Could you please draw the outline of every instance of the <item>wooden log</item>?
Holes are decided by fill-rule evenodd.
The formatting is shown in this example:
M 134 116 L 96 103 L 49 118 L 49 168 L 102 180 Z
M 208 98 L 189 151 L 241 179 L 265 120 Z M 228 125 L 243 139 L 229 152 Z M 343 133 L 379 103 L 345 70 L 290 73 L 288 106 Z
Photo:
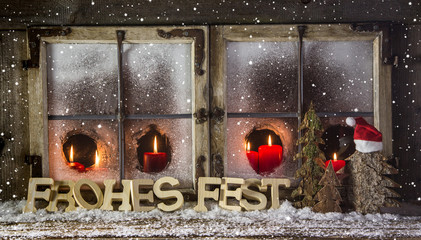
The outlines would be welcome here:
M 385 167 L 385 159 L 380 152 L 367 153 L 363 153 L 356 151 L 353 155 L 349 157 L 349 161 L 346 170 L 350 175 L 348 183 L 348 199 L 355 210 L 364 214 L 371 213 L 377 213 L 380 211 L 380 207 L 391 206 L 395 207 L 399 206 L 396 202 L 388 200 L 389 197 L 394 197 L 398 195 L 397 193 L 391 191 L 388 187 L 397 185 L 394 182 L 384 176 L 385 169 L 392 169 L 389 167 Z

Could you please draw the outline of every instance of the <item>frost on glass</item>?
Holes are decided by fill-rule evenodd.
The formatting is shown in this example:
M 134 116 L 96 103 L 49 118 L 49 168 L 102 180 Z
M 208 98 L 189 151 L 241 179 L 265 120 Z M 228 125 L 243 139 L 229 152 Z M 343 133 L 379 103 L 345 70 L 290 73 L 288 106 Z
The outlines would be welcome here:
M 293 157 L 296 152 L 297 130 L 297 120 L 294 118 L 229 118 L 227 121 L 227 159 L 225 167 L 226 171 L 225 173 L 228 177 L 251 178 L 256 178 L 260 179 L 264 177 L 280 177 L 293 178 L 298 165 L 298 162 L 293 161 Z M 267 175 L 262 176 L 255 172 L 247 159 L 245 145 L 245 138 L 254 128 L 261 129 L 268 129 L 273 131 L 281 138 L 283 150 L 283 160 L 280 166 L 273 172 Z
M 192 112 L 192 87 L 191 44 L 123 44 L 123 63 L 125 106 L 126 114 L 183 114 Z
M 227 87 L 226 91 L 228 112 L 236 113 L 243 112 L 294 112 L 297 108 L 297 44 L 294 42 L 227 42 L 226 57 L 227 62 L 226 71 L 226 81 Z
M 71 180 L 76 181 L 80 179 L 90 179 L 103 186 L 103 179 L 120 179 L 118 156 L 118 145 L 117 141 L 118 137 L 118 126 L 116 121 L 109 120 L 105 121 L 89 120 L 51 120 L 48 122 L 49 134 L 49 152 L 48 156 L 49 164 L 49 176 L 55 180 Z M 63 151 L 63 145 L 69 137 L 78 134 L 83 134 L 88 136 L 96 142 L 99 159 L 99 167 L 85 172 L 80 172 L 75 169 L 73 169 L 69 166 Z
M 351 155 L 355 152 L 355 146 L 353 137 L 355 128 L 351 127 L 346 124 L 346 117 L 320 117 L 323 125 L 324 131 L 322 135 L 322 139 L 324 140 L 325 144 L 318 145 L 325 154 L 326 159 L 333 159 L 334 153 L 336 153 L 338 159 L 345 159 Z M 373 117 L 366 117 L 364 118 L 369 124 L 373 125 L 374 120 Z
M 48 115 L 108 114 L 114 114 L 117 107 L 117 78 L 118 74 L 117 65 L 117 55 L 116 44 L 47 44 L 47 80 L 48 102 Z
M 125 162 L 124 166 L 125 178 L 130 179 L 151 179 L 156 180 L 165 176 L 170 176 L 179 180 L 181 188 L 193 188 L 193 174 L 192 145 L 193 147 L 192 138 L 192 119 L 160 119 L 158 120 L 127 120 L 125 123 Z M 156 173 L 145 173 L 140 170 L 140 165 L 137 151 L 138 147 L 142 148 L 143 147 L 138 145 L 138 141 L 151 127 L 151 125 L 155 125 L 157 130 L 163 135 L 165 134 L 170 144 L 171 154 L 171 161 L 163 171 Z M 161 152 L 159 148 L 157 152 Z
M 373 74 L 372 41 L 366 41 L 331 42 L 311 41 L 305 41 L 304 45 L 304 103 L 308 106 L 312 99 L 317 112 L 373 112 Z

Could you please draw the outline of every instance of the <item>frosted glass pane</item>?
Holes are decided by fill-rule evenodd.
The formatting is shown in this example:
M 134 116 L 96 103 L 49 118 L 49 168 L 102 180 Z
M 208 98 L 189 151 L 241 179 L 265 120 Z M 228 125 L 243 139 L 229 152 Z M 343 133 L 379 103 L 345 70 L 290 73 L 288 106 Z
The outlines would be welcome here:
M 313 100 L 316 111 L 323 112 L 369 112 L 373 111 L 373 76 L 372 41 L 332 42 L 320 42 L 306 41 L 304 44 L 304 51 L 305 55 L 304 60 L 304 103 L 308 105 Z
M 47 70 L 48 114 L 53 115 L 102 114 L 114 114 L 117 107 L 117 78 L 118 74 L 117 65 L 117 55 L 116 44 L 47 44 Z
M 333 159 L 333 154 L 336 152 L 338 159 L 345 159 L 351 155 L 355 152 L 355 146 L 353 136 L 354 132 L 354 128 L 347 125 L 346 122 L 346 117 L 322 117 L 321 120 L 323 125 L 324 131 L 322 137 L 326 144 L 320 145 L 320 149 L 324 152 L 327 159 Z M 369 124 L 373 124 L 374 120 L 373 117 L 366 117 L 364 118 Z
M 297 110 L 297 44 L 294 42 L 228 42 L 226 54 L 227 64 L 226 70 L 227 98 L 227 110 L 234 113 L 243 112 L 293 112 Z
M 281 138 L 283 149 L 283 160 L 280 166 L 273 172 L 263 177 L 284 177 L 293 178 L 298 165 L 297 162 L 293 162 L 293 157 L 296 152 L 297 130 L 297 119 L 293 118 L 228 118 L 227 123 L 227 161 L 225 166 L 226 172 L 226 176 L 230 177 L 251 178 L 256 178 L 261 179 L 263 176 L 254 171 L 246 155 L 245 146 L 245 140 L 247 135 L 254 129 L 269 129 L 273 131 Z
M 124 44 L 123 66 L 124 82 L 125 106 L 126 114 L 180 114 L 192 112 L 192 89 L 191 44 Z
M 108 120 L 99 121 L 95 120 L 51 120 L 48 122 L 49 138 L 49 176 L 55 180 L 71 180 L 76 181 L 80 179 L 90 179 L 103 186 L 103 179 L 120 179 L 118 157 L 118 145 L 117 141 L 118 137 L 118 127 L 116 121 Z M 63 146 L 68 138 L 77 134 L 83 134 L 93 139 L 97 145 L 98 155 L 100 160 L 99 165 L 91 170 L 83 172 L 73 169 L 69 166 L 68 161 L 63 150 Z
M 180 188 L 193 188 L 193 165 L 192 154 L 193 148 L 192 137 L 192 119 L 160 119 L 158 120 L 127 120 L 125 123 L 125 164 L 124 168 L 125 174 L 125 178 L 130 179 L 144 179 L 149 178 L 155 180 L 165 176 L 170 176 L 176 178 L 180 181 Z M 138 143 L 139 139 L 146 134 L 151 127 L 151 125 L 155 125 L 157 130 L 163 135 L 165 134 L 168 140 L 171 151 L 170 155 L 171 161 L 163 171 L 156 173 L 145 173 L 140 170 L 141 166 L 138 155 L 138 148 L 143 148 Z M 158 149 L 158 153 L 163 150 Z

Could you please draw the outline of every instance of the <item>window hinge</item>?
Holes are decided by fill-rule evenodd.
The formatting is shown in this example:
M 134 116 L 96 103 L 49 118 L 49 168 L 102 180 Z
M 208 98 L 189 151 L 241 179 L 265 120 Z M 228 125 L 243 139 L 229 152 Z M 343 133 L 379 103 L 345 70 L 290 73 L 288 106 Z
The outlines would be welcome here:
M 199 111 L 198 111 L 192 115 L 196 118 L 196 123 L 199 124 L 201 124 L 207 121 L 209 116 L 209 115 L 208 111 L 204 108 L 200 108 Z
M 213 160 L 211 164 L 211 176 L 216 177 L 223 177 L 224 175 L 224 164 L 223 159 L 221 155 L 222 154 L 217 153 L 212 155 L 212 160 Z
M 42 177 L 42 157 L 37 155 L 26 155 L 25 158 L 25 164 L 29 165 L 30 167 L 30 177 Z
M 200 155 L 197 159 L 195 166 L 196 168 L 195 179 L 196 185 L 196 189 L 199 189 L 197 188 L 198 180 L 201 176 L 202 177 L 206 176 L 205 171 L 205 167 L 206 157 L 202 155 Z
M 211 113 L 211 118 L 217 122 L 218 123 L 219 123 L 223 122 L 225 115 L 225 111 L 222 109 L 218 107 L 215 107 Z
M 64 36 L 68 35 L 71 31 L 72 30 L 68 27 L 56 27 L 52 28 L 32 29 L 27 29 L 28 38 L 27 36 L 30 56 L 30 59 L 22 61 L 22 66 L 25 71 L 29 68 L 38 68 L 39 66 L 40 58 L 39 60 L 40 48 L 40 41 L 42 37 L 60 36 Z
M 30 165 L 35 165 L 41 162 L 42 159 L 41 156 L 35 155 L 26 155 L 25 158 L 25 164 Z

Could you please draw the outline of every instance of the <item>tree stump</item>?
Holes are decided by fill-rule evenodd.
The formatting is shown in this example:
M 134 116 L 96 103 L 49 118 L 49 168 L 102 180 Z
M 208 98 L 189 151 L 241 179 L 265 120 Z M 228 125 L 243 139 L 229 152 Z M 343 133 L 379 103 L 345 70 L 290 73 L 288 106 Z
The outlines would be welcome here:
M 380 212 L 380 207 L 397 207 L 401 205 L 394 198 L 401 196 L 390 188 L 395 188 L 401 186 L 384 175 L 397 174 L 398 170 L 386 163 L 386 159 L 380 152 L 364 153 L 357 151 L 347 159 L 349 160 L 345 170 L 350 174 L 347 185 L 348 200 L 352 206 L 356 211 L 364 214 L 371 213 L 376 213 Z

